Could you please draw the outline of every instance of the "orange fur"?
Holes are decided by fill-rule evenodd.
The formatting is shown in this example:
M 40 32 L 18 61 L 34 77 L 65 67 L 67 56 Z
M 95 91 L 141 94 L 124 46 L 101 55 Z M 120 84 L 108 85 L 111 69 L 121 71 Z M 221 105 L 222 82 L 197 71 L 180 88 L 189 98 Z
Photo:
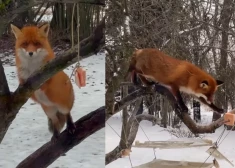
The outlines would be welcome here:
M 11 25 L 12 30 L 16 38 L 15 49 L 16 59 L 16 63 L 18 78 L 21 84 L 31 75 L 41 67 L 45 65 L 49 61 L 55 58 L 54 53 L 49 43 L 48 38 L 49 25 L 47 24 L 40 27 L 34 26 L 28 26 L 24 27 L 20 30 L 15 25 Z M 35 101 L 40 104 L 46 114 L 52 123 L 53 124 L 48 124 L 54 127 L 49 130 L 53 130 L 54 136 L 58 136 L 59 132 L 60 132 L 64 125 L 67 119 L 67 127 L 74 129 L 74 127 L 70 113 L 73 106 L 74 100 L 74 94 L 72 84 L 68 76 L 62 71 L 60 71 L 48 80 L 37 90 L 33 94 L 31 98 Z
M 154 81 L 159 83 L 169 88 L 177 98 L 177 92 L 182 91 L 194 95 L 199 98 L 199 97 L 203 97 L 209 104 L 212 103 L 213 96 L 218 86 L 222 84 L 223 82 L 216 80 L 210 75 L 201 69 L 187 61 L 176 59 L 167 55 L 164 53 L 156 49 L 147 48 L 145 49 L 140 49 L 135 51 L 132 56 L 129 68 L 129 72 L 128 76 L 132 76 L 130 74 L 133 70 L 137 73 L 144 84 L 147 84 L 148 81 L 146 79 Z

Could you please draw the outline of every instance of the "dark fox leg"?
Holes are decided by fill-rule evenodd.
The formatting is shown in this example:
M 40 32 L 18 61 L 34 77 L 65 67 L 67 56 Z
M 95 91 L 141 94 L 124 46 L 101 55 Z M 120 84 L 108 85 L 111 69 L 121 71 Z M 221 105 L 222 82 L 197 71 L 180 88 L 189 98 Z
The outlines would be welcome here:
M 58 139 L 60 132 L 64 125 L 65 121 L 65 117 L 62 115 L 58 115 L 58 112 L 56 107 L 52 106 L 47 106 L 41 105 L 44 111 L 48 117 L 48 125 L 49 131 L 53 134 L 51 140 L 53 142 L 54 142 Z
M 184 112 L 188 113 L 188 109 L 184 102 L 180 92 L 178 88 L 174 86 L 171 86 L 171 91 L 176 98 L 176 100 L 181 109 L 182 112 Z
M 54 127 L 53 130 L 53 134 L 51 140 L 52 142 L 56 142 L 59 137 L 60 132 Z
M 144 85 L 144 86 L 149 87 L 151 87 L 154 83 L 155 85 L 155 82 L 149 81 L 143 76 L 140 74 L 138 76 L 141 81 Z
M 67 130 L 70 134 L 74 134 L 75 130 L 76 132 L 76 127 L 72 119 L 72 117 L 70 113 L 66 115 L 67 119 L 66 123 L 67 121 Z
M 180 92 L 179 89 L 176 93 L 176 95 L 177 101 L 182 111 L 183 112 L 188 113 L 188 109 L 184 102 Z
M 137 73 L 134 71 L 132 71 L 131 74 L 131 80 L 134 85 L 141 85 L 141 82 L 139 81 Z

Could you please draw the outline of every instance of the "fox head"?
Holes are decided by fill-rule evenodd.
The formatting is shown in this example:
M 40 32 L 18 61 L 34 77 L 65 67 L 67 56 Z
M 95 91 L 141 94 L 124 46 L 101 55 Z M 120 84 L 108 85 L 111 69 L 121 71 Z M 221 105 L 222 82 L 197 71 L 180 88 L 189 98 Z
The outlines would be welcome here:
M 39 27 L 35 26 L 26 26 L 21 29 L 11 24 L 11 29 L 16 39 L 16 46 L 15 44 L 16 49 L 16 53 L 21 61 L 26 62 L 31 62 L 39 60 L 43 60 L 44 58 L 48 53 L 47 47 L 49 46 L 48 43 L 49 43 L 48 40 L 49 24 L 45 24 Z
M 211 104 L 213 102 L 213 98 L 214 94 L 219 86 L 221 86 L 224 82 L 215 79 L 211 77 L 207 77 L 207 78 L 199 80 L 190 80 L 191 84 L 191 86 L 194 86 L 193 90 L 195 91 L 195 95 L 201 100 L 202 100 L 202 98 L 209 104 Z

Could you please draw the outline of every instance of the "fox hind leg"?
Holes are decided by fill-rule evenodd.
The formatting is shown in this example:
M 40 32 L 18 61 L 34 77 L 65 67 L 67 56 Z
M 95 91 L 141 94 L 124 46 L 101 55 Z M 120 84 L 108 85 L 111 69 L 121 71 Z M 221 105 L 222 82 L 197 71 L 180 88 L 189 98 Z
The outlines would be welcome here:
M 67 131 L 71 134 L 75 134 L 74 133 L 76 129 L 76 127 L 73 121 L 71 114 L 69 110 L 65 108 L 58 107 L 58 111 L 62 114 L 66 116 L 66 120 L 67 128 L 66 127 Z
M 155 82 L 147 80 L 143 75 L 139 74 L 137 75 L 136 73 L 136 77 L 135 77 L 137 82 L 140 83 L 141 83 L 146 87 L 151 87 L 154 83 L 155 85 Z M 138 79 L 139 76 L 140 82 Z
M 65 119 L 62 119 L 66 117 L 61 116 L 57 116 L 62 114 L 58 114 L 58 111 L 56 107 L 54 106 L 46 106 L 42 105 L 42 107 L 44 111 L 48 117 L 48 122 L 49 130 L 53 135 L 51 139 L 51 141 L 55 142 L 58 138 L 61 130 L 63 127 L 65 123 Z
M 76 132 L 76 127 L 72 119 L 72 117 L 70 113 L 66 115 L 67 119 L 66 123 L 67 121 L 67 130 L 70 134 L 74 134 L 75 130 Z

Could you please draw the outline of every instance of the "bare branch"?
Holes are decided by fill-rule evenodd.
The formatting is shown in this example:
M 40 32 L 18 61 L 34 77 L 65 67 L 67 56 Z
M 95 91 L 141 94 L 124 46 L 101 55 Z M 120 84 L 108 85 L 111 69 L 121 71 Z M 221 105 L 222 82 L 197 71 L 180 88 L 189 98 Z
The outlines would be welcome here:
M 155 122 L 156 118 L 154 116 L 146 114 L 140 114 L 142 115 L 135 116 L 135 118 L 131 128 L 130 134 L 128 136 L 127 148 L 130 148 L 132 145 L 136 137 L 137 131 L 138 133 L 139 124 L 141 121 L 146 120 L 151 122 Z M 110 152 L 106 154 L 105 161 L 105 165 L 107 165 L 117 159 L 121 157 L 121 151 L 124 149 L 120 144 Z M 120 142 L 122 141 L 121 139 Z
M 50 0 L 46 1 L 49 2 L 64 3 L 81 3 L 88 4 L 101 5 L 105 5 L 105 0 Z M 42 2 L 45 0 L 37 0 L 37 2 Z
M 4 70 L 1 59 L 0 61 L 0 97 L 3 96 L 9 96 L 10 94 L 10 92 L 6 78 Z
M 223 118 L 221 118 L 214 122 L 206 126 L 200 126 L 195 123 L 189 115 L 190 114 L 181 112 L 180 108 L 177 103 L 174 97 L 167 88 L 157 84 L 155 84 L 155 91 L 167 97 L 175 111 L 175 112 L 177 115 L 192 132 L 196 134 L 197 133 L 212 133 L 218 128 L 225 123 L 223 123 Z M 116 104 L 115 105 L 114 109 L 114 114 L 121 110 L 125 107 L 129 105 L 133 102 L 137 100 L 139 98 L 150 93 L 151 92 L 146 92 L 146 90 L 144 89 L 140 89 L 130 94 L 126 97 L 121 100 Z M 128 83 L 124 83 L 125 85 Z
M 18 165 L 17 168 L 33 167 L 34 168 L 45 168 L 47 167 L 63 154 L 65 153 L 80 143 L 86 138 L 92 134 L 99 130 L 105 126 L 105 107 L 103 106 L 93 111 L 85 116 L 84 116 L 77 121 L 75 122 L 76 128 L 74 135 L 70 135 L 66 130 L 61 133 L 58 139 L 55 143 L 49 142 L 45 144 L 32 154 L 29 156 Z
M 106 121 L 113 115 L 120 111 L 124 108 L 126 107 L 138 99 L 150 93 L 151 92 L 148 92 L 144 89 L 139 89 L 125 97 L 121 100 L 115 103 L 113 113 L 107 113 L 106 111 Z

